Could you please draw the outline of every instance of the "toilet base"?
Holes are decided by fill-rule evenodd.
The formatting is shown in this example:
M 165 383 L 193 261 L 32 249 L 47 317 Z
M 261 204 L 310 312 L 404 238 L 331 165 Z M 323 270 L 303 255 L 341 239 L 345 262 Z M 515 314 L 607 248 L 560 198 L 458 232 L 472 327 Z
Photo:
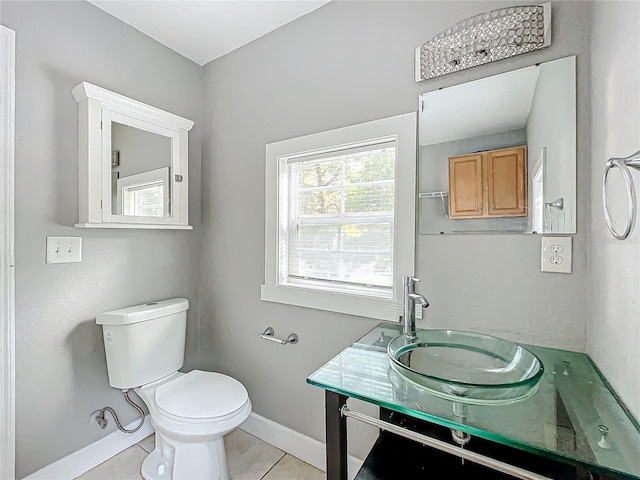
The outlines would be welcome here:
M 229 472 L 227 466 L 223 437 L 201 443 L 188 443 L 172 441 L 156 432 L 156 448 L 144 459 L 141 469 L 141 475 L 146 480 L 229 480 Z
M 164 473 L 159 473 L 162 469 L 163 462 L 159 450 L 154 450 L 146 456 L 141 467 L 141 476 L 146 480 L 170 480 L 170 476 L 168 471 L 165 467 Z

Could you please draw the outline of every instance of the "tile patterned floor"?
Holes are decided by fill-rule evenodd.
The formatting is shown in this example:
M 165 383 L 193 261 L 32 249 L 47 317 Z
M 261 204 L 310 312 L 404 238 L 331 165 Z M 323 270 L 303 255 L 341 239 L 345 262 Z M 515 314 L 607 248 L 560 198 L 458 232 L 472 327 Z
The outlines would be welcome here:
M 325 480 L 325 473 L 310 465 L 241 430 L 237 429 L 225 437 L 225 447 L 227 454 L 227 459 L 231 480 Z M 141 464 L 148 452 L 153 451 L 155 438 L 151 435 L 139 443 L 122 452 L 79 477 L 75 480 L 141 480 L 140 471 Z

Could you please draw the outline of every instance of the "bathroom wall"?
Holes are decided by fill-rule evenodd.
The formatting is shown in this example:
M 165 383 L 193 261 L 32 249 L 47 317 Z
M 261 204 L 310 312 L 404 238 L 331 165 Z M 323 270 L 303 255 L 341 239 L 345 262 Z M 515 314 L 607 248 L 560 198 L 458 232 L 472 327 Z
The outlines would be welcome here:
M 191 365 L 197 361 L 199 309 L 197 292 L 200 242 L 200 153 L 202 68 L 86 2 L 16 2 L 2 0 L 0 22 L 16 31 L 16 353 L 17 475 L 18 479 L 114 431 L 113 420 L 105 431 L 89 423 L 90 413 L 107 404 L 118 410 L 124 423 L 132 422 L 137 414 L 124 402 L 120 391 L 109 388 L 101 332 L 95 324 L 96 313 L 153 300 L 181 296 L 191 299 L 188 348 Z M 192 178 L 190 196 L 190 219 L 195 231 L 74 230 L 78 214 L 77 185 L 78 113 L 71 89 L 84 80 L 196 121 L 190 136 L 189 168 Z M 45 265 L 45 237 L 52 235 L 83 237 L 82 263 Z
M 573 274 L 565 275 L 540 273 L 540 237 L 528 235 L 418 235 L 416 274 L 424 280 L 418 287 L 432 302 L 419 326 L 463 328 L 492 333 L 520 341 L 578 350 L 585 349 L 586 285 L 586 244 L 589 194 L 588 51 L 590 8 L 589 2 L 553 2 L 553 45 L 548 49 L 416 84 L 414 80 L 414 48 L 461 19 L 505 5 L 491 1 L 439 2 L 362 1 L 358 2 L 333 2 L 205 66 L 203 141 L 203 249 L 201 295 L 204 315 L 201 328 L 202 366 L 232 374 L 246 385 L 257 413 L 316 439 L 324 439 L 323 391 L 304 382 L 310 373 L 377 324 L 375 320 L 260 301 L 260 285 L 264 280 L 264 233 L 265 145 L 271 142 L 416 110 L 420 93 L 566 56 L 577 54 L 578 102 L 578 201 L 578 234 L 574 237 Z M 301 341 L 295 346 L 281 346 L 258 339 L 258 334 L 270 325 L 280 337 L 296 331 Z M 366 442 L 351 442 L 354 453 L 363 456 Z
M 449 157 L 484 151 L 504 148 L 527 144 L 526 130 L 523 128 L 514 130 L 436 144 L 419 146 L 418 186 L 419 192 L 430 192 L 448 190 L 449 172 Z M 484 230 L 516 230 L 527 231 L 529 224 L 529 217 L 516 217 L 481 219 L 451 219 L 446 215 L 440 198 L 420 200 L 418 206 L 418 230 L 420 234 L 440 234 L 440 232 Z M 444 203 L 449 204 L 446 197 Z
M 529 157 L 528 162 L 530 177 L 540 156 L 542 148 L 546 147 L 546 163 L 544 175 L 545 202 L 554 201 L 561 197 L 565 199 L 563 211 L 552 208 L 547 209 L 547 218 L 551 227 L 551 232 L 570 232 L 575 230 L 575 224 L 572 219 L 575 209 L 575 202 L 571 199 L 575 198 L 575 165 L 566 160 L 575 156 L 575 136 L 573 128 L 569 128 L 575 119 L 576 99 L 566 94 L 565 90 L 557 86 L 567 84 L 566 78 L 571 78 L 573 66 L 571 62 L 555 62 L 541 65 L 526 130 Z
M 588 352 L 636 418 L 640 420 L 640 281 L 640 234 L 637 226 L 628 239 L 622 242 L 615 239 L 607 231 L 600 198 L 602 175 L 607 158 L 627 156 L 640 149 L 640 54 L 638 50 L 640 43 L 640 4 L 636 2 L 596 2 L 593 11 L 593 32 L 591 40 L 591 124 L 593 133 L 591 139 L 591 225 L 589 239 Z M 610 209 L 617 223 L 617 231 L 623 230 L 627 210 L 625 188 L 619 173 L 615 172 L 610 175 Z M 640 176 L 636 170 L 632 173 L 637 189 L 640 184 Z
M 111 209 L 113 214 L 122 214 L 123 209 L 122 198 L 118 202 L 119 182 L 131 176 L 163 168 L 166 173 L 166 179 L 170 178 L 170 171 L 172 156 L 171 138 L 160 135 L 119 123 L 111 122 L 111 150 L 118 152 L 118 165 L 111 168 Z M 167 191 L 163 213 L 169 216 L 170 208 L 169 191 Z M 135 180 L 140 182 L 139 177 Z
M 151 132 L 146 132 L 136 128 L 113 122 L 112 127 L 112 150 L 119 151 L 119 165 L 111 168 L 112 172 L 119 172 L 120 178 L 142 173 L 164 167 L 171 167 L 171 139 Z

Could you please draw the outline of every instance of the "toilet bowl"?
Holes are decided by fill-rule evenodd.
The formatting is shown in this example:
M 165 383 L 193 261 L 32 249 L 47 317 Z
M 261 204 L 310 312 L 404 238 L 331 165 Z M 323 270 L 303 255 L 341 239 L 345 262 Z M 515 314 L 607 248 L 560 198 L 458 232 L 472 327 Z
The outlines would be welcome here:
M 195 370 L 185 374 L 178 372 L 151 383 L 135 389 L 136 393 L 140 396 L 149 408 L 151 420 L 156 431 L 156 447 L 143 462 L 141 473 L 146 480 L 181 479 L 188 480 L 228 480 L 229 476 L 225 456 L 223 436 L 237 427 L 247 418 L 251 411 L 251 404 L 246 390 L 242 384 L 233 378 L 217 373 Z
M 218 373 L 196 370 L 186 373 L 177 371 L 183 366 L 186 328 L 186 314 L 189 304 L 187 299 L 178 298 L 144 304 L 104 313 L 97 316 L 96 323 L 102 325 L 110 386 L 125 390 L 133 388 L 149 409 L 151 421 L 156 431 L 156 447 L 143 461 L 141 473 L 145 480 L 229 480 L 223 436 L 240 425 L 250 414 L 252 405 L 245 387 L 234 378 Z

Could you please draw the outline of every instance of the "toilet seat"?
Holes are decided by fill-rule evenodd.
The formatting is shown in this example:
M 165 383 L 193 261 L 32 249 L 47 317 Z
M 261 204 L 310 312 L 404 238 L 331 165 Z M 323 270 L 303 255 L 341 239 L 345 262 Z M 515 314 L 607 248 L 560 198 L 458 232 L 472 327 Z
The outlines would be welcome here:
M 166 417 L 180 422 L 195 423 L 221 422 L 233 417 L 243 410 L 249 401 L 248 393 L 243 385 L 232 377 L 217 373 L 194 370 L 159 386 L 154 395 L 155 403 L 160 414 Z

